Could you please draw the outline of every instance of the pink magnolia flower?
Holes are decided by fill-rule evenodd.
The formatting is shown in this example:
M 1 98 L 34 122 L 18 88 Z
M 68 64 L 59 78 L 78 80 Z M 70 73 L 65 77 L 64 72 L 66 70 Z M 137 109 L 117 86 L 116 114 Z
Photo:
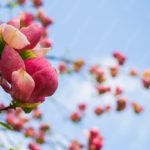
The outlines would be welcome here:
M 19 101 L 23 103 L 40 103 L 44 101 L 46 96 L 50 96 L 56 91 L 58 84 L 57 74 L 56 71 L 50 64 L 43 56 L 47 53 L 48 49 L 47 48 L 37 51 L 38 48 L 36 46 L 40 40 L 42 33 L 42 29 L 40 25 L 36 24 L 32 24 L 27 27 L 22 28 L 19 30 L 20 23 L 16 17 L 7 24 L 1 24 L 0 27 L 1 39 L 4 45 L 1 53 L 0 70 L 2 76 L 0 84 L 4 89 L 9 92 L 14 100 Z M 9 82 L 11 87 L 7 86 L 7 82 Z M 32 57 L 28 57 L 31 53 Z M 22 55 L 27 55 L 27 58 Z
M 37 103 L 42 102 L 44 101 L 44 97 L 49 96 L 50 96 L 56 91 L 58 84 L 57 74 L 54 68 L 53 69 L 45 58 L 36 58 L 34 59 L 30 59 L 25 61 L 26 69 L 26 71 L 22 70 L 24 69 L 19 69 L 18 71 L 14 71 L 12 74 L 12 90 L 11 94 L 14 99 L 22 102 L 31 103 Z M 39 64 L 40 62 L 40 66 Z

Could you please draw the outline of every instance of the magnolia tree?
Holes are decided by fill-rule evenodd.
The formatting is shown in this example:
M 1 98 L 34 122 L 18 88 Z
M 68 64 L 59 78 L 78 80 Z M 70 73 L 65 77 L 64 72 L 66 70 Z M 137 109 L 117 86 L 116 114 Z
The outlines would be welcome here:
M 93 113 L 98 116 L 100 116 L 113 110 L 119 112 L 129 107 L 133 109 L 136 114 L 139 114 L 145 109 L 135 101 L 131 102 L 123 95 L 125 90 L 119 86 L 111 86 L 108 84 L 110 80 L 115 80 L 119 76 L 123 66 L 126 61 L 126 56 L 118 51 L 115 51 L 112 56 L 112 59 L 116 60 L 116 65 L 110 65 L 90 64 L 82 59 L 72 60 L 68 58 L 53 56 L 46 56 L 47 52 L 52 48 L 52 42 L 48 34 L 48 29 L 53 23 L 53 19 L 45 14 L 44 10 L 42 8 L 44 1 L 40 0 L 17 0 L 15 1 L 10 1 L 2 2 L 1 6 L 2 10 L 7 9 L 18 13 L 17 17 L 11 18 L 7 23 L 1 20 L 0 29 L 0 84 L 2 88 L 1 90 L 10 95 L 9 105 L 7 105 L 1 101 L 0 110 L 2 118 L 0 123 L 3 130 L 7 130 L 10 132 L 17 132 L 25 138 L 29 138 L 28 147 L 29 150 L 42 150 L 42 145 L 46 145 L 51 148 L 54 142 L 48 138 L 55 135 L 51 132 L 53 128 L 52 126 L 44 121 L 42 112 L 39 108 L 39 105 L 45 102 L 46 97 L 51 97 L 56 92 L 57 94 L 58 82 L 58 77 L 62 80 L 61 76 L 72 76 L 76 74 L 85 78 L 93 85 L 97 97 L 108 94 L 113 96 L 115 100 L 115 107 L 112 107 L 111 104 L 103 105 L 99 105 L 93 108 Z M 82 143 L 77 139 L 73 139 L 68 136 L 61 136 L 67 140 L 67 144 L 54 143 L 62 148 L 60 149 L 77 150 L 85 149 L 90 150 L 102 150 L 104 145 L 104 140 L 103 136 L 97 128 L 91 126 L 91 128 L 87 131 L 83 137 L 87 139 L 87 143 Z M 135 77 L 142 83 L 144 88 L 147 89 L 150 87 L 150 70 L 146 70 L 142 73 L 139 73 L 136 68 L 132 68 L 128 71 L 122 72 L 131 78 Z M 75 127 L 77 123 L 81 122 L 84 117 L 88 117 L 85 114 L 89 106 L 81 101 L 76 108 L 76 110 L 70 112 L 67 119 L 74 123 Z M 60 107 L 67 111 L 68 108 L 57 101 L 57 97 L 51 99 L 56 107 Z M 11 146 L 10 149 L 22 149 L 22 146 L 17 144 Z M 55 61 L 57 62 L 57 67 L 55 68 L 50 64 Z M 5 149 L 5 145 L 1 142 L 2 149 Z M 35 11 L 30 12 L 30 6 Z M 18 11 L 18 7 L 22 12 Z

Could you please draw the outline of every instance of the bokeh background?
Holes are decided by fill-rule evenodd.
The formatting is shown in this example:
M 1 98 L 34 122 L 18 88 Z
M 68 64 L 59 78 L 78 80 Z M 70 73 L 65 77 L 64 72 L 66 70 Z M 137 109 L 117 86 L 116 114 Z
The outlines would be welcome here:
M 80 57 L 91 63 L 109 63 L 109 57 L 116 48 L 127 55 L 127 61 L 126 68 L 133 66 L 136 66 L 141 71 L 144 69 L 149 67 L 150 63 L 149 59 L 150 55 L 150 28 L 149 30 L 150 22 L 150 1 L 146 0 L 141 1 L 139 0 L 88 0 L 75 0 L 77 1 L 64 0 L 61 2 L 58 0 L 48 0 L 45 7 L 47 11 L 55 20 L 55 25 L 52 27 L 51 34 L 54 40 L 54 49 L 52 53 L 59 55 L 65 55 L 64 50 L 69 48 L 69 57 L 74 59 Z M 123 75 L 121 82 L 128 92 L 129 99 L 137 100 L 145 106 L 145 112 L 139 116 L 136 116 L 128 110 L 120 114 L 113 113 L 105 115 L 96 119 L 88 116 L 83 127 L 88 128 L 92 125 L 97 125 L 101 131 L 105 138 L 105 143 L 104 150 L 111 150 L 109 149 L 118 150 L 150 150 L 150 130 L 149 132 L 150 123 L 149 112 L 150 114 L 149 100 L 150 96 L 149 92 L 142 91 L 141 87 L 136 81 L 132 83 L 128 78 L 124 79 Z M 85 80 L 81 86 L 80 81 L 77 83 L 73 83 L 72 79 L 68 81 L 61 80 L 61 87 L 57 94 L 61 93 L 61 89 L 66 90 L 66 97 L 63 93 L 60 97 L 63 104 L 65 99 L 71 108 L 72 104 L 76 100 L 88 100 L 91 106 L 95 104 L 93 97 L 89 95 L 90 90 Z M 73 137 L 83 138 L 80 131 L 82 127 L 79 124 L 77 128 L 70 125 L 69 128 Z M 59 129 L 66 128 L 68 131 L 68 126 L 65 124 Z M 73 92 L 67 92 L 69 89 Z
M 150 64 L 149 58 L 150 56 L 150 8 L 149 10 L 150 0 L 74 0 L 76 1 L 70 0 L 44 0 L 45 2 L 44 8 L 47 14 L 53 17 L 55 22 L 49 31 L 50 36 L 53 40 L 54 45 L 52 50 L 48 55 L 62 56 L 71 59 L 83 58 L 87 62 L 90 64 L 100 63 L 98 64 L 112 64 L 111 55 L 114 50 L 119 50 L 127 56 L 127 62 L 120 77 L 114 81 L 110 81 L 111 85 L 118 84 L 125 88 L 126 92 L 125 93 L 130 100 L 136 100 L 145 107 L 145 111 L 139 115 L 134 114 L 130 108 L 120 113 L 113 111 L 100 117 L 96 117 L 91 110 L 98 104 L 114 103 L 112 96 L 99 97 L 95 96 L 95 92 L 92 85 L 84 75 L 61 76 L 59 80 L 60 80 L 59 88 L 55 95 L 44 103 L 40 108 L 45 112 L 44 114 L 45 120 L 51 124 L 54 133 L 59 133 L 64 135 L 61 140 L 67 141 L 68 138 L 76 138 L 84 142 L 87 140 L 84 135 L 84 131 L 94 126 L 98 127 L 104 137 L 104 150 L 150 150 L 150 116 L 149 118 L 150 110 L 150 92 L 143 90 L 141 83 L 136 79 L 131 79 L 127 76 L 126 71 L 133 66 L 137 67 L 139 71 L 143 71 L 145 68 L 149 68 Z M 71 113 L 79 102 L 84 102 L 88 104 L 89 108 L 85 118 L 78 124 L 71 123 L 68 118 Z M 4 12 L 8 10 L 0 10 L 0 17 L 4 20 L 8 19 Z M 10 145 L 5 139 L 5 137 L 2 131 L 0 136 L 3 142 Z M 16 140 L 21 140 L 19 135 L 12 133 L 11 137 L 16 137 Z M 8 96 L 0 93 L 1 98 L 5 100 Z M 50 150 L 49 146 L 44 146 L 43 150 Z M 52 102 L 52 98 L 57 99 L 58 103 Z M 10 15 L 16 15 L 17 11 Z M 59 147 L 55 147 L 56 150 L 59 150 Z M 55 65 L 58 63 L 54 62 L 52 63 Z

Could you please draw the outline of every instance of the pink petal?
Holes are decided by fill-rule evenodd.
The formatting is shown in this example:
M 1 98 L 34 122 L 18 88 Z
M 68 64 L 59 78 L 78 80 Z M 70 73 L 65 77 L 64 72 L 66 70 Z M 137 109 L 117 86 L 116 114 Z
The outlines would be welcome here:
M 47 59 L 46 59 L 43 57 L 39 58 L 28 59 L 24 61 L 26 68 L 26 70 L 31 76 L 35 73 L 39 71 L 45 67 L 50 67 L 51 66 Z
M 23 14 L 22 12 L 20 16 L 21 22 L 21 26 L 24 27 L 28 26 L 33 23 L 34 19 L 34 17 L 32 13 L 27 12 L 23 12 Z
M 58 82 L 57 73 L 55 69 L 51 67 L 47 67 L 39 71 L 32 76 L 35 82 L 35 90 L 34 88 L 33 96 L 38 97 L 42 97 L 51 96 L 56 90 L 58 86 Z
M 34 80 L 32 78 L 27 72 L 22 69 L 17 70 L 19 71 L 14 71 L 12 74 L 12 96 L 14 99 L 15 100 L 19 100 L 23 102 L 28 102 L 30 99 L 30 97 L 35 86 Z
M 21 33 L 18 29 L 12 26 L 12 25 L 3 24 L 2 23 L 3 27 L 2 33 L 4 41 L 11 47 L 17 49 L 21 49 L 25 47 L 30 44 L 25 35 Z
M 17 70 L 21 68 L 25 69 L 25 66 L 23 61 L 19 54 L 13 49 L 8 46 L 5 46 L 5 47 L 2 54 L 1 59 L 1 69 L 3 77 L 9 82 L 11 82 L 11 80 L 12 72 Z
M 21 18 L 17 17 L 13 19 L 8 22 L 7 24 L 11 25 L 18 29 L 20 28 L 20 19 Z
M 32 49 L 37 45 L 40 40 L 40 39 L 42 35 L 42 27 L 38 24 L 31 24 L 30 26 L 22 28 L 21 31 L 27 38 L 29 40 L 30 44 L 31 45 L 29 45 L 24 48 L 23 49 L 23 50 Z

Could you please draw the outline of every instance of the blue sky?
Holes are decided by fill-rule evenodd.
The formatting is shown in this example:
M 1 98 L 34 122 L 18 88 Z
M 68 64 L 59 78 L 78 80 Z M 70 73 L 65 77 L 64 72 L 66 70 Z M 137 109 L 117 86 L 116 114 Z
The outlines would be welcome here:
M 61 1 L 57 0 L 47 0 L 47 5 L 45 5 L 47 13 L 54 18 L 55 22 L 54 26 L 50 29 L 50 34 L 54 42 L 54 48 L 50 55 L 65 55 L 66 50 L 67 48 L 67 56 L 74 59 L 79 57 L 84 58 L 89 62 L 93 63 L 96 62 L 101 63 L 106 60 L 115 49 L 119 50 L 126 54 L 127 58 L 127 63 L 126 68 L 133 66 L 136 66 L 141 71 L 144 69 L 149 67 L 150 45 L 149 38 L 150 40 L 150 8 L 149 10 L 150 1 L 146 0 L 93 0 L 78 0 L 74 1 L 66 0 Z M 67 134 L 71 133 L 70 137 L 76 137 L 83 138 L 81 131 L 92 126 L 98 126 L 105 138 L 105 145 L 104 150 L 150 150 L 150 133 L 149 129 L 150 125 L 149 112 L 150 114 L 149 100 L 150 96 L 149 91 L 141 91 L 143 90 L 137 81 L 133 81 L 132 86 L 129 79 L 123 76 L 120 81 L 122 85 L 125 85 L 127 92 L 127 96 L 131 99 L 138 101 L 145 106 L 145 111 L 141 116 L 135 116 L 130 109 L 117 115 L 115 112 L 103 116 L 99 118 L 95 118 L 93 115 L 87 114 L 89 119 L 85 119 L 81 124 L 74 126 L 70 123 L 66 123 L 56 126 L 56 129 Z M 65 105 L 69 105 L 68 108 L 72 109 L 74 101 L 83 99 L 92 105 L 94 103 L 90 96 L 83 93 L 87 87 L 90 88 L 87 82 L 80 79 L 66 79 L 64 76 L 60 82 L 60 87 L 57 93 L 61 100 Z M 58 118 L 55 122 L 53 118 L 54 123 L 59 123 Z M 63 89 L 64 84 L 69 86 Z M 126 78 L 126 84 L 124 81 Z
M 135 65 L 141 71 L 150 66 L 149 58 L 150 56 L 150 41 L 149 43 L 150 35 L 150 8 L 149 10 L 150 0 L 74 0 L 76 1 L 68 0 L 45 0 L 45 7 L 46 13 L 54 18 L 55 23 L 51 28 L 49 32 L 54 42 L 54 46 L 52 51 L 48 55 L 65 56 L 73 59 L 82 58 L 91 63 L 110 63 L 109 57 L 116 48 L 126 54 L 127 58 L 127 63 L 125 69 Z M 150 96 L 149 91 L 143 91 L 140 84 L 136 79 L 130 84 L 131 80 L 125 75 L 121 75 L 121 77 L 115 81 L 126 89 L 126 94 L 129 99 L 138 101 L 145 106 L 145 112 L 138 116 L 133 113 L 131 109 L 129 109 L 119 114 L 115 113 L 114 111 L 101 117 L 96 117 L 91 113 L 94 106 L 101 103 L 98 99 L 106 100 L 106 102 L 112 102 L 110 97 L 106 97 L 102 98 L 96 97 L 91 84 L 86 80 L 79 76 L 71 77 L 61 77 L 60 80 L 59 88 L 55 96 L 63 105 L 68 108 L 67 110 L 56 108 L 54 104 L 50 101 L 46 101 L 41 107 L 45 112 L 45 119 L 52 124 L 54 131 L 65 134 L 72 138 L 78 137 L 77 138 L 84 142 L 85 138 L 82 131 L 97 125 L 105 139 L 104 145 L 104 150 L 150 150 L 150 120 L 149 116 L 150 112 L 149 100 Z M 79 101 L 84 101 L 90 105 L 90 107 L 86 117 L 80 124 L 76 125 L 70 123 L 67 117 Z M 4 13 L 1 10 L 1 15 L 5 17 Z M 50 149 L 44 146 L 44 150 L 48 150 Z M 113 85 L 114 81 L 109 83 Z

